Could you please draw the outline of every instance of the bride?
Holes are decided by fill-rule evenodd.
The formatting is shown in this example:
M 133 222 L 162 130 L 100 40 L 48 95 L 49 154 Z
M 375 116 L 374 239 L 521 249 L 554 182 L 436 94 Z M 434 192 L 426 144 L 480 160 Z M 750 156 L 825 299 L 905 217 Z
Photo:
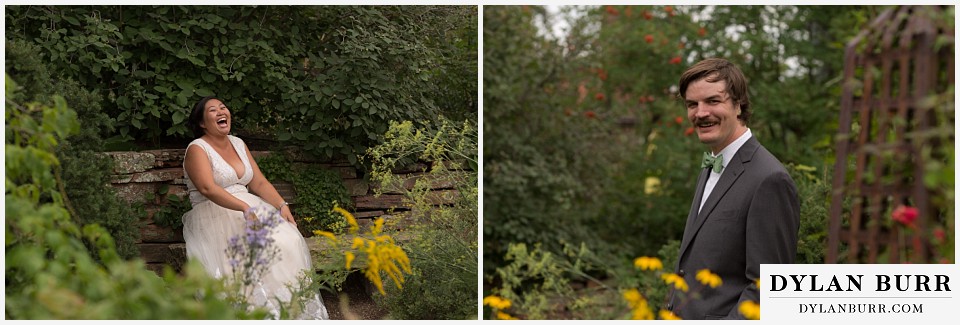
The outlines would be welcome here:
M 230 238 L 244 234 L 247 221 L 278 215 L 282 218 L 269 234 L 278 254 L 260 276 L 252 293 L 244 294 L 247 301 L 257 306 L 265 307 L 277 319 L 281 313 L 276 301 L 289 302 L 302 274 L 312 270 L 310 254 L 305 241 L 298 229 L 289 207 L 270 182 L 266 180 L 242 139 L 229 135 L 232 119 L 231 113 L 222 101 L 212 96 L 201 99 L 194 107 L 187 123 L 197 138 L 188 145 L 183 163 L 192 209 L 183 216 L 184 234 L 187 256 L 200 261 L 209 274 L 217 278 L 232 275 L 231 257 L 227 254 Z M 319 295 L 314 293 L 307 301 L 298 318 L 317 319 L 328 319 L 327 311 Z M 267 205 L 280 211 L 262 216 L 250 213 L 251 209 Z

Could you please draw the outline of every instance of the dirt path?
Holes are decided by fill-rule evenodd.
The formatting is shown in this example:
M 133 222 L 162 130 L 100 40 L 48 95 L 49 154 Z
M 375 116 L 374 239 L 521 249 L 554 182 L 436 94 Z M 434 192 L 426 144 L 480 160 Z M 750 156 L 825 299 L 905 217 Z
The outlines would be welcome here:
M 354 319 L 367 320 L 380 320 L 387 316 L 388 312 L 376 304 L 370 294 L 375 294 L 375 289 L 371 290 L 367 285 L 367 281 L 358 271 L 348 276 L 347 280 L 343 283 L 342 290 L 339 294 L 324 292 L 320 293 L 327 308 L 331 320 L 350 320 Z

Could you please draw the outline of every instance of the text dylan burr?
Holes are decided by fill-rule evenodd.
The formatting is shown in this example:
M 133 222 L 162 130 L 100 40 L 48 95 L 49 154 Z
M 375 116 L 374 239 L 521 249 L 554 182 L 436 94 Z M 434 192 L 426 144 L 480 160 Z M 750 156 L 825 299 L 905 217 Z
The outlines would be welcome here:
M 825 279 L 816 275 L 785 275 L 771 274 L 771 291 L 810 291 L 814 292 L 823 291 L 863 291 L 864 275 L 845 275 L 845 278 L 834 275 L 829 278 Z M 951 291 L 949 284 L 949 276 L 945 275 L 880 275 L 874 277 L 874 290 L 879 292 L 894 291 L 916 291 L 923 292 L 932 291 L 936 292 L 943 291 Z

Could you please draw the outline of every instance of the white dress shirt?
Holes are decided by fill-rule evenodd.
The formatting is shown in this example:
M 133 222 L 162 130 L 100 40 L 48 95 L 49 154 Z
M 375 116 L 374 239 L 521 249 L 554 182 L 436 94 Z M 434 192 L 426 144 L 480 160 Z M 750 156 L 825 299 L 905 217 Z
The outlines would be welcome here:
M 742 146 L 752 135 L 752 134 L 749 128 L 744 133 L 733 142 L 721 150 L 719 154 L 723 156 L 722 163 L 723 168 L 720 173 L 715 173 L 711 167 L 710 169 L 710 173 L 708 177 L 698 210 L 698 214 L 720 178 L 723 172 L 726 171 L 726 167 L 733 157 Z M 711 153 L 712 157 L 716 157 L 712 152 Z

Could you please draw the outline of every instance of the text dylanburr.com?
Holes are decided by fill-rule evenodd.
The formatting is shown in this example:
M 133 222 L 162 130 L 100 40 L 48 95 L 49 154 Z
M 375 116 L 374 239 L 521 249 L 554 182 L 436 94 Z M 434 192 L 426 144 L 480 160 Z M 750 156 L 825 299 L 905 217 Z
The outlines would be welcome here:
M 870 264 L 854 265 L 850 264 L 790 265 L 763 264 L 761 268 L 760 288 L 761 292 L 761 321 L 832 320 L 889 320 L 893 318 L 907 320 L 944 320 L 956 314 L 960 300 L 954 290 L 960 288 L 960 268 L 954 264 Z

